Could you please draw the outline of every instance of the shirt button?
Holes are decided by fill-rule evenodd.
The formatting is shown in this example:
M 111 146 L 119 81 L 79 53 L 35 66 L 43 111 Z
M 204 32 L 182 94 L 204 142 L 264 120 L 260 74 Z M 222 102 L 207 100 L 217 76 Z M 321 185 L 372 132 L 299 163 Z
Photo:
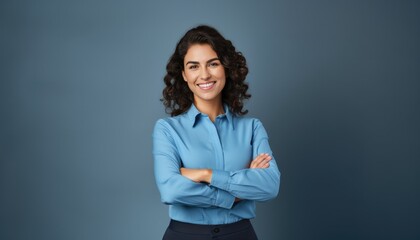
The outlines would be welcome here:
M 220 229 L 218 228 L 214 228 L 213 231 L 215 233 L 219 233 L 220 231 Z

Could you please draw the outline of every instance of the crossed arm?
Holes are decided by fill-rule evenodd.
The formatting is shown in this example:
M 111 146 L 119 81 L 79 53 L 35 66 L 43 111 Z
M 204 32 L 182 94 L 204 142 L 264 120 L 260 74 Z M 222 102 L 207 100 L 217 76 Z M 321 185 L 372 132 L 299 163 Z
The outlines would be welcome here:
M 280 175 L 276 162 L 272 156 L 266 133 L 260 122 L 255 123 L 253 140 L 252 144 L 255 158 L 251 162 L 249 168 L 235 171 L 227 171 L 215 169 L 193 169 L 183 168 L 181 160 L 175 143 L 172 137 L 173 132 L 168 124 L 163 121 L 159 121 L 155 126 L 153 138 L 153 151 L 155 167 L 154 166 L 156 182 L 161 195 L 162 202 L 166 204 L 173 205 L 179 204 L 206 208 L 217 207 L 230 209 L 235 201 L 242 199 L 260 201 L 264 201 L 276 197 L 279 191 Z
M 180 171 L 181 175 L 193 181 L 198 183 L 202 182 L 210 184 L 212 179 L 212 170 L 210 169 L 196 169 L 184 168 L 180 168 Z M 250 169 L 263 168 L 267 168 L 271 165 L 270 164 L 269 162 L 273 159 L 270 155 L 266 153 L 261 153 L 263 154 L 258 155 L 251 163 L 249 167 Z
M 184 168 L 180 168 L 180 171 L 181 175 L 197 183 L 206 183 L 210 184 L 211 183 L 212 175 L 212 170 L 210 169 L 196 169 Z M 250 169 L 263 168 L 267 168 L 270 166 L 269 162 L 272 158 L 269 154 L 265 153 L 261 153 L 263 154 L 258 155 L 251 163 L 249 167 Z M 237 202 L 241 200 L 240 198 L 236 197 L 235 198 L 235 202 Z

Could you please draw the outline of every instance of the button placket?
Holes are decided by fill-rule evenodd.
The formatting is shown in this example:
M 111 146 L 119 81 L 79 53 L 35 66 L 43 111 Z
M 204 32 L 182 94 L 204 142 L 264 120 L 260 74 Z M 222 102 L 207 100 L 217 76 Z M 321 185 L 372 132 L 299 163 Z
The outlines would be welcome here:
M 223 154 L 220 140 L 218 132 L 215 124 L 207 117 L 205 123 L 207 130 L 208 128 L 209 136 L 209 144 L 211 144 L 214 152 L 215 162 L 216 169 L 223 169 L 223 162 L 224 162 L 223 158 Z
M 216 118 L 215 122 L 211 124 L 211 130 L 213 133 L 213 137 L 214 143 L 213 141 L 216 157 L 216 165 L 218 169 L 224 169 L 224 158 L 223 149 L 220 138 L 219 131 L 219 127 L 218 129 L 219 123 L 220 118 Z

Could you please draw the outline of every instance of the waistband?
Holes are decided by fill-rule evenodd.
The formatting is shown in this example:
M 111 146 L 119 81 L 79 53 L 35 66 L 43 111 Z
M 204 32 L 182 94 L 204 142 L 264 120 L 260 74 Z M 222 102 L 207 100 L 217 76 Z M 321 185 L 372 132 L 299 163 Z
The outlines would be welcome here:
M 237 232 L 248 228 L 252 226 L 249 219 L 244 219 L 237 222 L 228 224 L 210 225 L 193 224 L 189 223 L 182 222 L 174 220 L 171 220 L 169 226 L 170 229 L 178 232 L 194 234 L 216 234 L 214 233 L 227 234 Z

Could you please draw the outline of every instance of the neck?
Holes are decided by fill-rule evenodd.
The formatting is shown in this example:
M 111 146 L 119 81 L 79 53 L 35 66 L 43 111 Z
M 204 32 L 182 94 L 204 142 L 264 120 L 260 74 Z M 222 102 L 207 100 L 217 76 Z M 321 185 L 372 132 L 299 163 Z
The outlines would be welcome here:
M 222 102 L 221 98 L 218 98 L 211 101 L 206 101 L 200 100 L 202 101 L 197 101 L 197 99 L 194 100 L 194 104 L 195 106 L 200 112 L 205 114 L 208 115 L 211 121 L 214 122 L 217 116 L 224 113 L 223 105 Z

